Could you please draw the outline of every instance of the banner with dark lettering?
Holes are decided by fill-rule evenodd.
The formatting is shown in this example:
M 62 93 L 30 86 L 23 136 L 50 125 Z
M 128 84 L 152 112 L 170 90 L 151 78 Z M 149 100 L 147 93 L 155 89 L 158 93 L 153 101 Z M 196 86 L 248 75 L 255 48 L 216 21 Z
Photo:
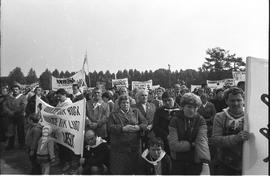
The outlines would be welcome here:
M 217 80 L 207 80 L 207 86 L 213 90 L 214 89 L 219 89 L 221 88 L 234 86 L 234 80 L 230 78 L 229 79 Z
M 150 80 L 146 81 L 132 81 L 132 90 L 137 89 L 144 89 L 148 90 L 152 89 L 153 82 L 151 81 L 153 80 Z
M 244 143 L 243 154 L 243 175 L 269 175 L 269 113 L 269 84 L 268 80 L 269 70 L 268 60 L 248 57 L 246 62 L 247 64 L 246 76 L 245 97 L 245 129 L 251 133 L 249 140 Z
M 51 82 L 52 86 L 52 90 L 56 91 L 61 88 L 65 89 L 69 94 L 72 94 L 72 85 L 76 83 L 79 84 L 81 91 L 88 89 L 87 88 L 87 87 L 85 79 L 85 72 L 82 70 L 81 70 L 71 77 L 67 78 L 57 78 L 53 76 L 52 75 L 52 80 Z
M 71 104 L 67 106 L 63 107 L 55 107 L 51 106 L 43 101 L 39 97 L 36 100 L 36 109 L 41 118 L 40 123 L 43 125 L 50 125 L 52 128 L 52 136 L 54 141 L 70 149 L 76 154 L 82 154 L 82 149 L 84 137 L 83 136 L 85 120 L 85 99 Z
M 243 81 L 244 83 L 246 75 L 245 71 L 232 71 L 233 78 L 234 80 L 234 84 L 236 85 L 239 83 L 237 82 Z
M 112 87 L 117 87 L 119 90 L 120 87 L 124 87 L 128 88 L 128 78 L 124 78 L 122 79 L 112 79 Z

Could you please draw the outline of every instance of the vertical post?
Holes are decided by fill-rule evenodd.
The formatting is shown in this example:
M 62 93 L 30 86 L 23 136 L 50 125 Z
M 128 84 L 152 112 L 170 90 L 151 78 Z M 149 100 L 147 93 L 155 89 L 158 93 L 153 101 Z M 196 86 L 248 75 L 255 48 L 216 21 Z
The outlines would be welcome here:
M 169 88 L 171 88 L 171 75 L 170 66 L 172 65 L 168 64 L 169 76 Z

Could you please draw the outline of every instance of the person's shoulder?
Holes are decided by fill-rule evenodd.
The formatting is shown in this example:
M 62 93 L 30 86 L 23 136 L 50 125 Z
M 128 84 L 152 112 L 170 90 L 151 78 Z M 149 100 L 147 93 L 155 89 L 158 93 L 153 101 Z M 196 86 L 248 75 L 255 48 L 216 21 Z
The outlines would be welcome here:
M 163 162 L 165 160 L 167 162 L 171 162 L 171 160 L 170 156 L 166 153 L 164 157 L 162 158 Z
M 147 102 L 147 104 L 150 108 L 155 109 L 156 109 L 155 106 L 155 104 L 151 102 Z
M 216 113 L 214 120 L 218 121 L 222 120 L 226 118 L 226 113 L 224 111 L 220 111 L 222 112 Z

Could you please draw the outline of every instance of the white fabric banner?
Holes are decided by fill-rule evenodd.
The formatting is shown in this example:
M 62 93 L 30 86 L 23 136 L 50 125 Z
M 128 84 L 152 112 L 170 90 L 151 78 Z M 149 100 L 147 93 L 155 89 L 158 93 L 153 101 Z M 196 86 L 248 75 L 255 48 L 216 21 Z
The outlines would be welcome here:
M 123 87 L 127 87 L 128 89 L 128 78 L 123 78 L 125 79 L 112 79 L 112 87 L 116 86 L 118 88 Z
M 159 88 L 161 86 L 159 85 L 152 85 L 152 90 L 155 90 Z
M 135 88 L 140 89 L 148 89 L 146 90 L 152 89 L 152 84 L 153 86 L 152 80 L 147 80 L 149 81 L 132 81 L 132 90 L 137 89 Z
M 234 86 L 234 80 L 229 78 L 230 79 L 216 80 L 207 80 L 207 86 L 212 89 L 219 89 L 224 87 L 225 86 Z
M 233 71 L 232 73 L 234 81 L 234 85 L 236 86 L 238 82 L 243 81 L 245 81 L 246 73 L 242 71 Z
M 81 91 L 87 89 L 87 87 L 85 79 L 85 72 L 82 70 L 81 70 L 75 74 L 71 77 L 67 78 L 57 78 L 53 76 L 52 77 L 52 90 L 56 91 L 61 88 L 65 89 L 69 94 L 72 94 L 72 85 L 76 83 L 79 84 Z
M 76 154 L 82 154 L 83 150 L 82 145 L 83 147 L 84 134 L 83 136 L 84 131 L 85 119 L 85 99 L 71 104 L 67 106 L 63 107 L 53 107 L 43 101 L 39 97 L 36 100 L 36 108 L 37 112 L 41 117 L 40 123 L 43 125 L 50 125 L 52 128 L 52 136 L 54 141 L 70 149 Z
M 243 156 L 243 175 L 268 175 L 268 171 L 269 161 L 266 161 L 269 155 L 268 150 L 269 127 L 268 120 L 269 95 L 268 94 L 269 90 L 268 75 L 268 60 L 253 58 L 248 56 L 246 64 L 247 62 L 246 92 L 246 96 L 245 102 L 246 106 L 245 111 L 245 129 L 249 131 L 251 135 L 250 139 L 244 143 Z
M 191 85 L 191 92 L 193 92 L 195 88 L 201 88 L 203 86 L 199 85 Z

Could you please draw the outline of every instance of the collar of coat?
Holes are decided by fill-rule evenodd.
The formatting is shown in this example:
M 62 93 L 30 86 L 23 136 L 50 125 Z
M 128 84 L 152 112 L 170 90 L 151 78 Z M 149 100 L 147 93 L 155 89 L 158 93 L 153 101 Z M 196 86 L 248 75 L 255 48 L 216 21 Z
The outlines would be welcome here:
M 167 153 L 163 150 L 162 150 L 160 155 L 158 159 L 154 161 L 149 161 L 151 160 L 147 159 L 148 153 L 149 155 L 149 150 L 147 149 L 142 153 L 141 157 L 142 155 L 142 159 L 143 158 L 149 163 L 155 166 L 155 165 L 159 164 L 157 163 L 159 162 L 163 159 L 166 154 Z
M 12 96 L 16 99 L 18 99 L 21 95 L 22 97 L 22 94 L 18 94 L 15 98 L 15 96 Z
M 91 146 L 92 145 L 86 145 L 85 147 L 88 151 L 92 148 L 95 148 L 99 146 L 100 144 L 108 142 L 100 137 L 97 137 L 96 140 L 96 144 Z

